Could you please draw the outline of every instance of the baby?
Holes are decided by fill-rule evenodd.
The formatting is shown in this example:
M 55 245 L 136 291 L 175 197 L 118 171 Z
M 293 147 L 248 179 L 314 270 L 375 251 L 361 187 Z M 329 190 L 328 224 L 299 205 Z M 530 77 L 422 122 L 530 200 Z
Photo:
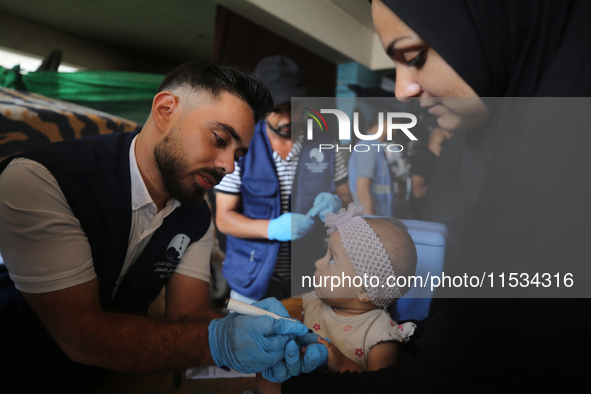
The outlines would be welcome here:
M 325 222 L 330 235 L 327 254 L 316 262 L 316 283 L 326 282 L 328 286 L 316 287 L 315 292 L 307 294 L 303 297 L 304 323 L 321 337 L 319 341 L 327 346 L 329 351 L 328 369 L 333 372 L 376 370 L 397 363 L 399 342 L 407 341 L 415 327 L 411 322 L 400 326 L 390 317 L 385 309 L 409 290 L 395 286 L 395 277 L 414 275 L 416 267 L 416 249 L 402 222 L 392 218 L 362 218 L 364 208 L 351 203 L 347 210 L 342 209 L 338 214 L 327 215 Z M 324 281 L 321 277 L 355 278 L 351 284 L 334 289 L 330 287 L 331 281 Z
M 315 263 L 315 291 L 304 295 L 302 299 L 304 312 L 303 322 L 319 336 L 318 341 L 328 348 L 327 370 L 334 372 L 376 370 L 398 363 L 399 343 L 407 341 L 416 326 L 412 323 L 397 324 L 385 309 L 408 291 L 409 287 L 401 288 L 396 286 L 395 277 L 414 275 L 417 258 L 415 246 L 404 225 L 398 220 L 391 218 L 362 218 L 364 208 L 351 202 L 347 210 L 341 209 L 338 214 L 327 214 L 325 222 L 330 236 L 326 255 Z M 331 288 L 331 277 L 351 278 L 351 282 L 337 288 Z M 272 392 L 279 388 L 259 380 L 259 385 L 263 392 Z

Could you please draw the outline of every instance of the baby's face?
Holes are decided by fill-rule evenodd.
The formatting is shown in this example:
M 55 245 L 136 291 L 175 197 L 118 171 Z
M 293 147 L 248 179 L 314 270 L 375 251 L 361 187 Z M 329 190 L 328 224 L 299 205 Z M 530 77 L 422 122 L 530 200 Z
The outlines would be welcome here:
M 323 284 L 316 287 L 316 293 L 319 298 L 323 298 L 325 303 L 330 304 L 327 299 L 334 299 L 357 298 L 361 287 L 353 284 L 361 282 L 353 279 L 358 275 L 342 243 L 340 235 L 336 229 L 329 237 L 328 247 L 326 255 L 315 262 L 316 270 L 314 274 L 316 284 Z M 343 277 L 351 279 L 343 281 Z

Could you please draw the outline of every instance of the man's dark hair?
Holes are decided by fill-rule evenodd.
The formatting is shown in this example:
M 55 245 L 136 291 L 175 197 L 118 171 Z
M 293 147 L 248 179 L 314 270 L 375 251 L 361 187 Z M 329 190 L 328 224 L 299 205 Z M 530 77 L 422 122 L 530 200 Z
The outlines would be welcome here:
M 238 66 L 230 66 L 196 60 L 180 65 L 167 75 L 158 88 L 158 92 L 188 86 L 198 91 L 203 90 L 216 97 L 224 91 L 235 95 L 245 101 L 253 111 L 255 123 L 269 114 L 273 108 L 273 100 L 266 86 L 261 78 L 246 68 Z

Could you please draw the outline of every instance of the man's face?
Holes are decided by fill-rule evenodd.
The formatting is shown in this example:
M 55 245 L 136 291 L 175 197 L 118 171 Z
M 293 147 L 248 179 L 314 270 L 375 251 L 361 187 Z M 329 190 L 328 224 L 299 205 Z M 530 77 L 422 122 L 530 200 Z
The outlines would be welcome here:
M 206 192 L 221 181 L 224 175 L 234 171 L 234 161 L 245 154 L 254 132 L 254 117 L 251 109 L 242 99 L 224 91 L 218 98 L 195 109 L 187 109 L 177 112 L 179 116 L 169 129 L 155 147 L 154 154 L 164 185 L 171 196 L 184 204 L 197 204 L 201 202 Z
M 291 102 L 287 102 L 276 106 L 266 119 L 267 124 L 272 131 L 273 131 L 282 137 L 286 137 L 287 138 L 291 137 Z

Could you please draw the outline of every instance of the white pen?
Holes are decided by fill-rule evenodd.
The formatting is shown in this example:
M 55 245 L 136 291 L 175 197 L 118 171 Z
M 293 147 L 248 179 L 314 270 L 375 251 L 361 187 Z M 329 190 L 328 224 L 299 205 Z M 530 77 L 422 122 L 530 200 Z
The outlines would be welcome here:
M 230 311 L 250 316 L 268 316 L 272 317 L 276 319 L 283 319 L 302 324 L 304 324 L 295 319 L 284 317 L 277 314 L 255 306 L 236 300 L 232 298 L 227 298 L 225 304 L 225 308 Z M 308 332 L 312 332 L 310 328 Z

